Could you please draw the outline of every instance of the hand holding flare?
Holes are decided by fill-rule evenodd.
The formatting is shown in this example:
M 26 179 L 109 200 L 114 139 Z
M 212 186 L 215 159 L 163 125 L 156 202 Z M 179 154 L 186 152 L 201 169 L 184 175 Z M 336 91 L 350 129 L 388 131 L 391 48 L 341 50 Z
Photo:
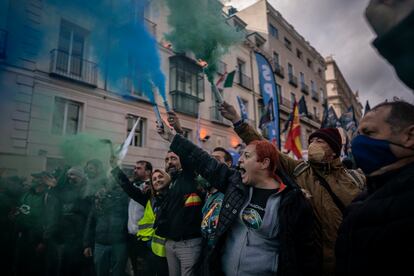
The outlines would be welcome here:
M 157 122 L 157 131 L 160 136 L 165 140 L 171 142 L 176 134 L 175 130 L 172 128 L 168 127 L 168 125 L 162 120 L 161 122 Z

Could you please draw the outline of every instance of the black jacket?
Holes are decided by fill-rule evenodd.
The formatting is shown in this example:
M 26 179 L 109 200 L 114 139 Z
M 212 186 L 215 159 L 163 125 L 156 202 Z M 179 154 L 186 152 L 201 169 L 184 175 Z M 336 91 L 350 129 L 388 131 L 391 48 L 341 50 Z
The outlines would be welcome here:
M 127 241 L 128 202 L 128 198 L 122 190 L 117 186 L 114 188 L 101 194 L 99 198 L 95 197 L 95 201 L 90 211 L 84 236 L 84 247 L 92 247 L 94 243 L 97 243 L 105 245 L 110 245 L 118 243 L 123 243 Z
M 201 211 L 203 204 L 201 200 L 202 197 L 197 189 L 197 183 L 195 180 L 195 176 L 190 166 L 186 164 L 182 164 L 184 169 L 172 176 L 172 180 L 170 188 L 166 194 L 161 196 L 157 196 L 155 204 L 157 214 L 154 226 L 157 235 L 169 239 L 177 241 L 201 237 L 200 225 L 202 216 Z M 144 194 L 131 183 L 121 169 L 115 168 L 111 172 L 117 182 L 128 195 L 131 198 L 145 207 L 146 203 L 150 198 L 150 193 Z M 190 205 L 187 201 L 190 196 L 199 198 L 201 202 L 194 202 Z
M 176 241 L 184 240 L 201 237 L 201 231 L 202 209 L 203 203 L 201 194 L 197 188 L 197 183 L 193 171 L 187 166 L 183 164 L 183 160 L 181 160 L 184 169 L 171 176 L 172 179 L 170 188 L 162 203 L 155 222 L 156 232 L 157 235 Z
M 213 158 L 207 153 L 179 135 L 176 135 L 171 145 L 171 150 L 175 152 L 181 159 L 191 163 L 195 171 L 205 178 L 218 189 L 225 194 L 216 231 L 216 243 L 211 247 L 204 246 L 200 261 L 198 274 L 209 275 L 222 275 L 220 260 L 222 248 L 228 231 L 237 218 L 242 206 L 245 201 L 248 194 L 246 187 L 242 184 L 240 173 L 234 169 L 228 168 L 225 164 L 221 164 Z M 280 233 L 281 245 L 278 275 L 319 275 L 320 270 L 319 253 L 313 243 L 314 226 L 313 215 L 311 207 L 298 187 L 291 185 L 287 181 L 287 187 L 282 193 L 282 199 L 279 211 L 281 219 L 280 224 L 281 228 Z
M 348 208 L 342 224 L 339 230 L 336 246 L 337 268 L 337 275 L 412 275 L 412 259 L 414 255 L 414 162 L 396 171 L 374 178 L 368 178 L 369 190 L 359 196 Z

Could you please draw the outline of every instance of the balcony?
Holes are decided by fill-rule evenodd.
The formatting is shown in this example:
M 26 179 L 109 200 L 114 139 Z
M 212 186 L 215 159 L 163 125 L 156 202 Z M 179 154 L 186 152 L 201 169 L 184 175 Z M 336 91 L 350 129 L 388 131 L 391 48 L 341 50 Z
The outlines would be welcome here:
M 200 99 L 200 98 L 194 96 L 180 91 L 174 90 L 176 91 L 169 91 L 172 96 L 172 106 L 174 111 L 188 115 L 193 117 L 197 117 L 198 111 L 198 105 L 201 100 Z
M 282 97 L 281 100 L 281 104 L 286 107 L 290 108 L 292 107 L 292 103 L 289 99 L 285 98 Z
M 80 56 L 71 55 L 64 51 L 56 49 L 51 51 L 50 74 L 51 75 L 73 80 L 93 87 L 97 87 L 97 78 L 98 68 L 97 64 L 90 61 L 84 59 Z
M 0 59 L 5 59 L 6 55 L 6 51 L 7 39 L 8 32 L 4 30 L 0 29 Z
M 297 77 L 290 73 L 289 74 L 289 84 L 290 84 L 295 87 L 298 87 L 298 81 Z
M 249 90 L 252 90 L 252 85 L 251 78 L 246 75 L 243 73 L 239 71 L 237 72 L 236 73 L 237 77 L 236 78 L 236 82 L 243 87 Z
M 301 82 L 301 90 L 303 93 L 308 95 L 309 93 L 309 86 L 303 82 Z
M 318 102 L 319 101 L 319 97 L 317 91 L 313 90 L 312 91 L 312 99 Z
M 221 61 L 219 61 L 217 65 L 217 73 L 222 74 L 220 75 L 224 75 L 227 71 L 227 64 Z
M 283 65 L 282 67 L 279 63 L 275 62 L 274 64 L 275 70 L 275 74 L 282 78 L 284 78 L 285 75 Z

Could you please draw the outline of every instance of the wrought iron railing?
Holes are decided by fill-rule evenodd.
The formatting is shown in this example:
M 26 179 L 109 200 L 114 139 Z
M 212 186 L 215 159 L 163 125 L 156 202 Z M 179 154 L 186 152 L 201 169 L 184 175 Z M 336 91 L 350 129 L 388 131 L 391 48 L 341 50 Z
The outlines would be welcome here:
M 275 62 L 274 64 L 275 70 L 275 74 L 281 77 L 282 78 L 284 78 L 285 75 L 283 65 L 282 67 L 279 63 Z
M 303 82 L 301 82 L 301 91 L 305 94 L 309 94 L 309 86 Z
M 292 107 L 292 103 L 289 99 L 282 97 L 281 100 L 281 104 L 286 107 L 290 108 Z
M 247 89 L 252 90 L 252 85 L 251 78 L 246 75 L 243 73 L 239 71 L 235 74 L 237 74 L 237 78 L 236 82 L 243 87 Z
M 316 101 L 319 101 L 319 96 L 317 92 L 318 91 L 312 90 L 312 99 Z
M 200 100 L 201 102 L 200 98 L 196 97 L 180 91 L 174 90 L 175 91 L 170 91 L 170 93 L 172 97 L 172 104 L 174 111 L 186 114 L 195 117 L 197 117 L 198 111 L 198 107 Z
M 218 106 L 212 106 L 209 108 L 210 112 L 210 120 L 214 122 L 225 123 L 225 119 L 224 118 L 221 114 L 217 107 Z
M 298 81 L 297 77 L 290 73 L 289 74 L 289 83 L 295 87 L 299 86 L 298 85 Z
M 96 87 L 97 85 L 97 80 L 98 68 L 97 64 L 90 61 L 84 59 L 80 56 L 70 54 L 64 51 L 57 49 L 55 49 L 50 52 L 51 53 L 50 68 L 50 74 L 59 76 L 74 80 Z

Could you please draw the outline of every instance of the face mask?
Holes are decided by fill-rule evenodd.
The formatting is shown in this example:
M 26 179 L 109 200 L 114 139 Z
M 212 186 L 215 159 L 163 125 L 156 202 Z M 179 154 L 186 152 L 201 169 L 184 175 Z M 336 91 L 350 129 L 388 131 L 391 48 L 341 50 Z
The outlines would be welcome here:
M 322 146 L 323 145 L 318 144 L 314 142 L 315 143 L 311 143 L 308 148 L 308 157 L 309 161 L 314 162 L 320 163 L 324 160 L 325 154 L 325 152 Z
M 390 148 L 390 144 L 394 144 L 389 141 L 376 139 L 363 135 L 357 135 L 352 141 L 352 153 L 354 157 L 357 167 L 361 168 L 365 174 L 370 174 L 375 171 L 379 170 L 381 168 L 394 163 L 399 160 L 392 152 Z

